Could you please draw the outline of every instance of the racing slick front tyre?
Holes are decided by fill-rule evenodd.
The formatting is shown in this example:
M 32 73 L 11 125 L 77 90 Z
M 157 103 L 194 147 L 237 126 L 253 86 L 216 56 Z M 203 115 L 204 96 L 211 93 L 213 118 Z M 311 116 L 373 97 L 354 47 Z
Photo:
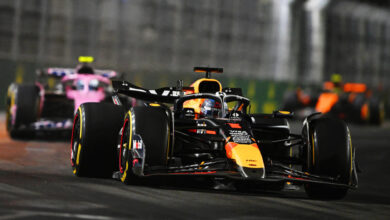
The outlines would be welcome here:
M 130 111 L 126 114 L 122 130 L 122 132 L 120 142 L 120 148 L 118 156 L 119 156 L 119 167 L 120 179 L 123 183 L 128 184 L 136 183 L 138 179 L 138 177 L 134 174 L 133 170 L 134 162 L 133 162 L 135 158 L 131 152 L 131 150 L 135 147 L 133 143 L 134 128 L 133 119 L 133 115 L 135 114 Z
M 126 115 L 124 124 L 119 156 L 119 166 L 121 181 L 127 184 L 137 181 L 136 175 L 133 172 L 133 166 L 137 163 L 143 163 L 140 160 L 144 159 L 145 170 L 152 167 L 166 167 L 169 148 L 171 140 L 171 116 L 169 110 L 165 108 L 157 106 L 141 106 L 132 108 Z M 135 148 L 144 148 L 145 156 L 144 158 L 134 158 L 132 153 L 129 153 Z M 133 146 L 138 142 L 142 146 Z M 141 140 L 134 140 L 137 136 Z
M 20 130 L 20 126 L 27 126 L 36 121 L 37 121 L 39 113 L 39 89 L 36 85 L 32 84 L 23 84 L 19 85 L 15 84 L 11 84 L 8 90 L 7 98 L 6 103 L 6 127 L 9 134 L 12 138 L 29 138 L 33 136 L 33 132 L 26 130 Z
M 121 106 L 114 105 L 110 103 L 85 103 L 80 106 L 75 115 L 72 132 L 71 147 L 71 163 L 74 175 L 82 177 L 110 177 L 116 167 L 116 152 L 117 148 L 116 143 L 120 128 L 121 128 L 124 116 L 124 112 Z
M 339 184 L 343 184 L 346 186 L 337 186 L 325 184 L 309 183 L 305 184 L 305 191 L 310 198 L 317 199 L 340 199 L 346 196 L 348 189 L 347 185 L 351 184 L 353 172 L 353 152 L 349 130 L 345 123 L 341 120 L 330 118 L 319 118 L 309 122 L 309 127 L 308 142 L 306 146 L 306 162 L 305 171 L 313 175 L 315 175 L 332 178 L 332 180 Z

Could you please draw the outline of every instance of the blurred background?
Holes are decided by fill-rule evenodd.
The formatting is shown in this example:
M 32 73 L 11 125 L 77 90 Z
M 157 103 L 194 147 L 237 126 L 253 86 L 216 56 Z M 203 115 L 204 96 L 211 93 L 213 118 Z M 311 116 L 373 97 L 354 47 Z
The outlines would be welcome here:
M 5 98 L 7 87 L 11 82 L 26 82 L 35 80 L 35 69 L 52 66 L 65 67 L 76 67 L 78 55 L 87 55 L 95 57 L 94 67 L 113 69 L 123 73 L 123 78 L 141 86 L 152 88 L 176 84 L 176 79 L 182 79 L 187 83 L 200 76 L 192 71 L 193 66 L 224 67 L 224 73 L 215 77 L 221 80 L 224 87 L 242 87 L 245 95 L 252 99 L 252 110 L 267 112 L 279 107 L 286 90 L 292 90 L 298 86 L 310 86 L 319 87 L 335 73 L 341 74 L 344 81 L 363 82 L 372 87 L 386 91 L 390 83 L 390 2 L 383 0 L 244 0 L 158 0 L 0 0 L 0 7 L 0 96 Z M 4 103 L 0 101 L 0 110 L 4 110 Z

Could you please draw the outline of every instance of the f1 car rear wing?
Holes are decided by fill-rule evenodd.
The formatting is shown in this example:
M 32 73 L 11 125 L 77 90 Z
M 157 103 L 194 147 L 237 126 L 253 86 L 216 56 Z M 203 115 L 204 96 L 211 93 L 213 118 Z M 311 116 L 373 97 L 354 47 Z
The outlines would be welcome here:
M 223 68 L 207 67 L 194 67 L 194 72 L 205 73 L 206 73 L 206 77 L 204 78 L 209 78 L 211 77 L 211 73 L 223 73 Z
M 344 90 L 344 92 L 362 93 L 366 92 L 367 91 L 367 87 L 366 84 L 362 83 L 345 83 L 343 88 Z
M 46 75 L 60 78 L 67 76 L 76 74 L 76 73 L 75 69 L 71 68 L 66 68 L 55 67 L 51 68 L 41 69 L 36 71 L 38 76 Z M 94 72 L 95 75 L 99 75 L 104 77 L 107 78 L 113 78 L 117 76 L 118 75 L 116 71 L 110 70 L 105 70 L 95 69 Z
M 157 89 L 151 89 L 151 90 L 140 87 L 126 81 L 112 81 L 113 88 L 119 93 L 127 95 L 134 98 L 143 100 L 147 101 L 167 103 L 174 103 L 176 99 L 177 99 L 184 95 L 186 91 L 193 89 L 192 87 L 182 87 L 180 82 L 177 87 L 165 87 Z M 226 95 L 235 95 L 242 96 L 242 92 L 240 88 L 224 88 L 223 91 Z
M 139 87 L 126 81 L 113 81 L 112 84 L 115 91 L 119 93 L 127 95 L 134 98 L 143 100 L 147 101 L 167 103 L 174 103 L 176 99 L 178 99 L 182 94 L 182 90 L 178 90 L 174 87 L 167 87 L 153 90 L 149 90 L 144 88 Z

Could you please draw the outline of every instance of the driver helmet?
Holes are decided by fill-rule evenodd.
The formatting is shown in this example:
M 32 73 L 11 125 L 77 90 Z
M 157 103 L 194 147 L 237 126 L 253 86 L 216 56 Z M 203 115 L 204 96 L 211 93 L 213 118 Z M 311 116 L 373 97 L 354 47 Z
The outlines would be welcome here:
M 332 74 L 331 77 L 331 82 L 332 82 L 334 86 L 333 90 L 341 90 L 343 85 L 343 83 L 342 76 L 339 74 Z
M 203 103 L 202 103 L 200 115 L 203 117 L 210 117 L 214 118 L 218 117 L 221 110 L 221 104 L 212 99 L 205 99 Z
M 79 74 L 94 74 L 94 71 L 92 67 L 88 65 L 83 63 L 84 64 L 79 65 L 76 69 L 76 72 Z

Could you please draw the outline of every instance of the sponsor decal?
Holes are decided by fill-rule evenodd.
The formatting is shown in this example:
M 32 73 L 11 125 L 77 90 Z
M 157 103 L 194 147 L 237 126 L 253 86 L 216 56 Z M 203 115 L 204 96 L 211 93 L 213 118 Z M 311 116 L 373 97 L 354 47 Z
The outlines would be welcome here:
M 180 96 L 180 91 L 166 90 L 164 90 L 162 94 L 162 96 L 169 96 L 176 97 Z
M 55 122 L 57 121 L 44 120 L 35 122 L 32 124 L 33 128 L 37 130 L 46 129 L 66 129 L 71 128 L 73 127 L 73 123 L 71 119 L 69 119 L 67 120 L 59 121 Z
M 234 112 L 231 114 L 231 118 L 240 118 L 240 113 L 236 112 Z
M 250 135 L 245 131 L 239 130 L 229 130 L 229 133 L 233 142 L 235 143 L 244 144 L 251 144 L 252 142 Z
M 123 81 L 122 82 L 122 86 L 128 87 L 129 85 L 127 82 Z
M 199 134 L 206 134 L 207 130 L 205 129 L 196 129 L 196 133 Z M 200 127 L 205 127 L 208 126 L 204 123 L 197 123 L 197 126 Z
M 227 123 L 231 128 L 240 129 L 242 128 L 240 124 L 236 123 Z
M 142 146 L 143 144 L 141 140 L 133 140 L 133 145 L 134 149 L 138 149 L 137 150 L 144 148 Z

